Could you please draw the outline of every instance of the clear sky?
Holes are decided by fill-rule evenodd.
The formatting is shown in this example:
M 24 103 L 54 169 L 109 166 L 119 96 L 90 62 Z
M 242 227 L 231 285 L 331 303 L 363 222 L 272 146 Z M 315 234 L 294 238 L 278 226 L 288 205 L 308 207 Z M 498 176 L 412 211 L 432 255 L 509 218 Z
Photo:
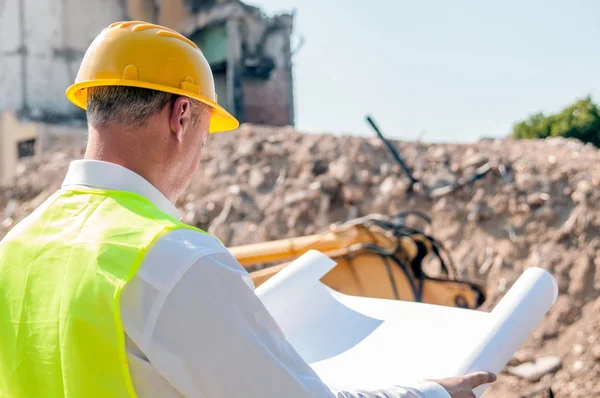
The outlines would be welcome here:
M 386 135 L 403 140 L 446 141 L 472 141 L 484 136 L 506 136 L 515 122 L 537 111 L 553 112 L 581 97 L 591 95 L 595 102 L 600 102 L 600 0 L 411 0 L 247 0 L 249 4 L 261 6 L 268 14 L 296 9 L 295 43 L 302 34 L 307 42 L 294 58 L 296 117 L 297 128 L 304 131 L 343 134 L 374 135 L 364 122 L 365 114 L 372 113 Z

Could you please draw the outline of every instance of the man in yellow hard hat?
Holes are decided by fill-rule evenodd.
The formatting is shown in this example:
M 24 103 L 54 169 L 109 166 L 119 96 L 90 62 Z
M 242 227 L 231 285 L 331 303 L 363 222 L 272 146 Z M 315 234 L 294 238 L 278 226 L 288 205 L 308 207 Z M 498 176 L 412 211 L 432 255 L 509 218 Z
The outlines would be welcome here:
M 324 384 L 305 361 L 294 351 L 253 291 L 253 284 L 247 273 L 216 238 L 182 223 L 175 204 L 198 168 L 202 151 L 209 134 L 238 128 L 238 121 L 217 103 L 212 75 L 207 61 L 193 42 L 168 28 L 141 22 L 120 22 L 105 28 L 90 46 L 83 60 L 75 83 L 66 92 L 71 102 L 87 110 L 89 137 L 85 158 L 71 163 L 62 187 L 10 232 L 0 244 L 0 396 L 20 398 L 47 397 L 262 397 L 471 397 L 473 387 L 493 381 L 493 375 L 482 373 L 409 387 L 394 387 L 379 391 L 342 391 Z

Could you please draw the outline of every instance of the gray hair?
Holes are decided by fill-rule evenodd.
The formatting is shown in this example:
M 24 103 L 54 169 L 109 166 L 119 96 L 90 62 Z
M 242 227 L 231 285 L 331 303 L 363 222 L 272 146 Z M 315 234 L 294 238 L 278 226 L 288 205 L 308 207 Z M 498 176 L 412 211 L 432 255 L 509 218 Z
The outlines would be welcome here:
M 149 117 L 163 109 L 168 104 L 177 99 L 179 95 L 143 88 L 124 86 L 101 86 L 88 88 L 87 105 L 87 114 L 88 122 L 93 126 L 118 125 L 146 125 Z M 193 119 L 196 124 L 205 113 L 209 111 L 210 107 L 196 100 L 191 99 Z

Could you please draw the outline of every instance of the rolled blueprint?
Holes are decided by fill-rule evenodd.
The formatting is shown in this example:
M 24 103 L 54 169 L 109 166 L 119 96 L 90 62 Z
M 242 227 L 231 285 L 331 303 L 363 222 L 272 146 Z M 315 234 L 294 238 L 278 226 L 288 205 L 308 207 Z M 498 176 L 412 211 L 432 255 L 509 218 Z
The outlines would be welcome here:
M 463 375 L 475 371 L 487 371 L 499 374 L 512 356 L 525 342 L 557 299 L 558 293 L 558 287 L 556 281 L 552 275 L 543 269 L 534 267 L 526 270 L 493 310 L 483 333 L 464 360 L 457 366 L 454 375 Z M 482 386 L 475 391 L 477 398 L 482 395 L 487 386 Z
M 540 268 L 528 268 L 510 289 L 492 312 L 455 308 L 421 303 L 351 296 L 336 292 L 323 284 L 320 279 L 335 266 L 335 262 L 319 251 L 308 251 L 256 289 L 257 294 L 298 353 L 304 358 L 324 381 L 339 388 L 375 389 L 398 385 L 410 385 L 425 379 L 436 379 L 463 375 L 470 372 L 482 370 L 499 374 L 512 356 L 530 336 L 557 298 L 558 288 L 552 275 Z M 474 390 L 478 397 L 482 396 L 486 385 Z

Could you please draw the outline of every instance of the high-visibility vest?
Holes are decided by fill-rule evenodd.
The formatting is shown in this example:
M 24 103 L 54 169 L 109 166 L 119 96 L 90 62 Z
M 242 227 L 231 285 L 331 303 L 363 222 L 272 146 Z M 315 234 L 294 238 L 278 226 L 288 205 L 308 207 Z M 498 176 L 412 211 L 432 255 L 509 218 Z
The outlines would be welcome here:
M 120 316 L 119 296 L 124 286 L 136 273 L 148 250 L 160 235 L 177 228 L 188 228 L 204 232 L 186 225 L 160 210 L 147 199 L 134 193 L 111 190 L 68 189 L 56 192 L 28 217 L 13 228 L 0 244 L 0 397 L 23 398 L 53 398 L 58 397 L 81 398 L 135 397 L 127 361 L 124 332 Z

